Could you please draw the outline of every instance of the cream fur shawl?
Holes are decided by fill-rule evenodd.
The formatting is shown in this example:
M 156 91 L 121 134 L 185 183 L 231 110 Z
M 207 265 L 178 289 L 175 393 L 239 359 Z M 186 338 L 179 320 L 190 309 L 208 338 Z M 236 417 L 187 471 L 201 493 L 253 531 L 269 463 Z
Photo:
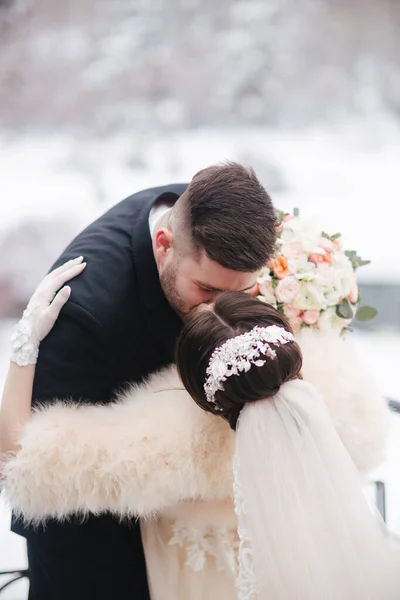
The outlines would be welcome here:
M 184 389 L 175 369 L 172 367 L 151 377 L 146 384 L 132 387 L 120 396 L 114 405 L 76 405 L 62 400 L 51 406 L 38 408 L 19 436 L 20 450 L 2 463 L 2 486 L 6 499 L 15 512 L 30 522 L 38 523 L 49 517 L 62 519 L 75 512 L 84 515 L 109 511 L 121 516 L 148 517 L 166 510 L 185 500 L 198 500 L 208 502 L 226 501 L 232 497 L 232 462 L 234 435 L 225 421 L 199 409 Z M 304 356 L 304 378 L 312 382 L 324 397 L 340 437 L 361 472 L 366 473 L 382 461 L 388 429 L 388 410 L 365 369 L 360 365 L 349 341 L 344 341 L 335 334 L 321 334 L 306 330 L 299 338 Z

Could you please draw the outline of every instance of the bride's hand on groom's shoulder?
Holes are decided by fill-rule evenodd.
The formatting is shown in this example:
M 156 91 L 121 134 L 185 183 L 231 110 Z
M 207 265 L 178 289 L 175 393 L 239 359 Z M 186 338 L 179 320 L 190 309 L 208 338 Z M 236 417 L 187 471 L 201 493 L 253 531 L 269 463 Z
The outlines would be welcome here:
M 11 360 L 21 366 L 35 363 L 37 359 L 39 344 L 46 337 L 53 327 L 63 307 L 70 297 L 71 289 L 66 283 L 81 273 L 86 266 L 82 256 L 65 263 L 45 276 L 35 290 L 20 321 L 15 327 L 12 338 L 12 353 Z

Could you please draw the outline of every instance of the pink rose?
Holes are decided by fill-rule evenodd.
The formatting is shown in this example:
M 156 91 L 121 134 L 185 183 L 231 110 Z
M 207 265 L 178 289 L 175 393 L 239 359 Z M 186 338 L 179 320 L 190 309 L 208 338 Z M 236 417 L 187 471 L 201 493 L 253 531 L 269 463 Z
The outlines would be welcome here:
M 318 243 L 318 246 L 326 251 L 326 252 L 331 253 L 334 249 L 335 247 L 332 241 L 327 238 L 323 237 L 321 237 Z
M 265 281 L 259 284 L 259 293 L 265 296 L 274 295 L 274 289 L 272 285 L 271 281 Z
M 284 222 L 287 222 L 295 219 L 295 217 L 294 216 L 289 214 L 290 215 L 286 215 L 283 219 Z
M 295 242 L 288 243 L 282 245 L 281 250 L 283 256 L 289 259 L 298 259 L 303 253 L 304 255 L 304 250 L 302 245 L 301 242 L 297 241 Z
M 348 296 L 348 300 L 352 303 L 356 303 L 359 295 L 359 292 L 358 287 L 356 282 L 354 282 L 350 292 Z
M 289 323 L 291 326 L 295 334 L 299 332 L 303 324 L 301 317 L 294 317 L 296 318 L 289 319 Z
M 318 320 L 320 315 L 320 311 L 316 309 L 309 309 L 311 310 L 306 310 L 302 315 L 303 322 L 308 325 L 314 325 Z
M 316 264 L 331 264 L 332 261 L 330 256 L 328 255 L 330 254 L 322 253 L 313 253 L 309 255 L 308 260 L 310 262 Z
M 264 298 L 267 303 L 270 304 L 276 305 L 276 301 L 275 292 L 273 287 L 271 281 L 265 281 L 259 284 L 259 294 L 261 294 Z
M 303 324 L 303 320 L 301 316 L 301 311 L 289 304 L 283 307 L 284 314 L 288 320 L 295 333 L 299 332 Z
M 280 280 L 275 290 L 276 299 L 280 302 L 287 303 L 292 301 L 296 296 L 300 288 L 300 284 L 297 278 L 293 276 L 289 276 Z
M 301 315 L 301 310 L 297 309 L 297 308 L 290 304 L 286 304 L 283 308 L 284 315 L 289 319 L 293 318 L 298 317 Z

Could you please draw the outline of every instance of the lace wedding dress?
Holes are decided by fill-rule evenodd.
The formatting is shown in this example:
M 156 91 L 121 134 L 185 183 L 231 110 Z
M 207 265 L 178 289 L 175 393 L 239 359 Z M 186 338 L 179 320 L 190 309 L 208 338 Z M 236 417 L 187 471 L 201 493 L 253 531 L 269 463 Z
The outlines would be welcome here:
M 237 522 L 231 502 L 202 503 L 198 502 L 185 502 L 174 508 L 163 512 L 162 516 L 141 524 L 142 536 L 146 559 L 151 600 L 233 600 L 237 598 L 238 545 Z

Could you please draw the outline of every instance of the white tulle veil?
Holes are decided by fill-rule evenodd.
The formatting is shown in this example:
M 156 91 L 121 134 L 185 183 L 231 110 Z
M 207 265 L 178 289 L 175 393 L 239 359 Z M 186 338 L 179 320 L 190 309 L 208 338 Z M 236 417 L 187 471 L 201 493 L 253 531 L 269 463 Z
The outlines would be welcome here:
M 240 416 L 237 430 L 235 454 L 235 503 L 239 520 L 240 549 L 239 600 L 394 600 L 400 598 L 399 560 L 390 544 L 379 516 L 363 491 L 363 482 L 336 432 L 321 398 L 313 386 L 300 380 L 285 383 L 274 398 L 245 405 Z

